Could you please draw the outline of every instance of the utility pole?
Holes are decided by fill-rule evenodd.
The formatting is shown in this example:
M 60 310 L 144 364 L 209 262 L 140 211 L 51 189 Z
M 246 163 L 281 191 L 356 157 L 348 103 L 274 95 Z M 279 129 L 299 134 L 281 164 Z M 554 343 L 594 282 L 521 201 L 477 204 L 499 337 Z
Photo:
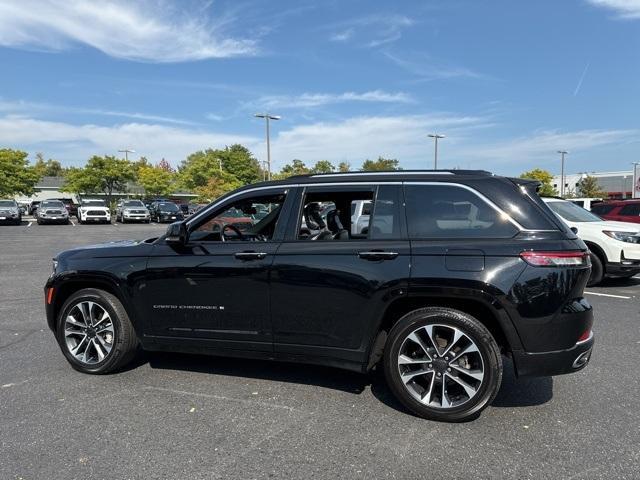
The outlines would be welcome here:
M 125 153 L 125 158 L 127 162 L 128 160 L 128 154 L 131 153 L 135 153 L 135 150 L 130 149 L 126 148 L 124 149 L 118 150 L 118 152 L 123 153 Z
M 564 173 L 565 161 L 565 156 L 569 153 L 568 151 L 558 150 L 557 153 L 561 154 L 561 182 L 560 195 L 563 199 L 564 198 L 565 190 L 565 177 Z
M 270 120 L 280 120 L 282 116 L 273 115 L 266 113 L 256 113 L 254 116 L 258 118 L 264 118 L 266 122 L 266 138 L 267 152 L 268 180 L 271 180 L 271 166 L 270 143 Z
M 446 136 L 435 133 L 433 134 L 429 134 L 428 137 L 433 138 L 434 138 L 434 170 L 438 170 L 437 162 L 438 164 L 438 140 L 441 139 L 446 138 Z
M 632 198 L 638 198 L 638 182 L 637 167 L 640 163 L 640 162 L 632 162 L 633 168 L 633 179 L 632 194 Z

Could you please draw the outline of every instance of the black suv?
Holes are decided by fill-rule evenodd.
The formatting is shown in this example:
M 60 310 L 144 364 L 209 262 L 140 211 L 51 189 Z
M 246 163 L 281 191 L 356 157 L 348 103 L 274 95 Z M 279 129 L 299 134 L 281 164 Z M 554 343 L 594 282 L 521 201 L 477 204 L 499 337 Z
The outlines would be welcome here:
M 45 287 L 47 319 L 67 360 L 79 371 L 100 375 L 124 367 L 139 347 L 146 350 L 192 352 L 321 364 L 365 372 L 377 367 L 383 369 L 390 389 L 410 410 L 426 418 L 459 421 L 475 416 L 493 400 L 501 384 L 503 354 L 512 357 L 518 376 L 563 374 L 578 371 L 588 363 L 593 345 L 592 308 L 582 295 L 591 271 L 586 245 L 548 209 L 536 194 L 537 182 L 494 176 L 486 172 L 458 170 L 328 174 L 304 176 L 246 186 L 220 198 L 185 221 L 172 223 L 164 236 L 143 241 L 129 241 L 64 251 L 54 261 L 54 270 Z M 364 201 L 373 202 L 368 228 L 365 234 L 351 234 L 351 204 Z M 236 225 L 226 222 L 237 209 L 253 221 Z

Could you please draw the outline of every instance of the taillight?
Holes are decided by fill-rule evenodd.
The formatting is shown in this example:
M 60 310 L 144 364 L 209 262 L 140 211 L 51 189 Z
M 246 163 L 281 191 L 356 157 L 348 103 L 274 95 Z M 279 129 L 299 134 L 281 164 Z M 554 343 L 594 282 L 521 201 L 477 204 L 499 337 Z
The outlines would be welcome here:
M 49 287 L 47 290 L 46 302 L 50 305 L 52 302 L 53 295 L 54 293 L 54 289 L 53 287 Z
M 520 257 L 529 264 L 533 266 L 546 267 L 581 267 L 590 265 L 589 255 L 587 252 L 577 251 L 552 252 L 540 251 L 529 251 L 520 253 Z

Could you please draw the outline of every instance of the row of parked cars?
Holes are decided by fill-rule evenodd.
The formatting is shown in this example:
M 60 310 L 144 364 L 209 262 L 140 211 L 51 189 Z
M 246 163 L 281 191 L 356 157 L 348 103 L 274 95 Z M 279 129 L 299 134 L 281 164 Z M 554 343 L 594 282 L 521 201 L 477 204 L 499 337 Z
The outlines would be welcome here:
M 39 225 L 52 223 L 67 224 L 71 217 L 76 217 L 79 223 L 111 223 L 114 216 L 117 222 L 125 223 L 136 222 L 148 223 L 152 222 L 165 223 L 182 220 L 194 213 L 203 206 L 191 204 L 177 204 L 167 199 L 157 199 L 145 202 L 137 199 L 120 200 L 113 213 L 104 199 L 81 199 L 78 205 L 68 198 L 33 201 L 29 206 L 19 205 L 14 199 L 0 200 L 0 223 L 20 224 L 24 214 L 32 215 Z

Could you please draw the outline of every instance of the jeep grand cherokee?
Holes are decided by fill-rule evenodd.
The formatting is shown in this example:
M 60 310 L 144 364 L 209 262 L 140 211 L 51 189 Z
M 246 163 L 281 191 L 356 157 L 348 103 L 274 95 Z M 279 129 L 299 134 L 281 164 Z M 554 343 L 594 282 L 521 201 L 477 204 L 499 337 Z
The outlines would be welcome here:
M 457 170 L 327 174 L 303 176 L 246 186 L 223 196 L 187 220 L 171 224 L 163 237 L 141 241 L 124 241 L 60 252 L 45 287 L 46 317 L 66 359 L 79 371 L 98 375 L 114 371 L 129 363 L 137 349 L 206 353 L 329 365 L 362 372 L 381 367 L 392 392 L 410 411 L 427 418 L 457 422 L 476 416 L 493 400 L 501 384 L 503 354 L 512 357 L 517 375 L 554 375 L 578 371 L 588 363 L 593 343 L 592 308 L 582 294 L 591 270 L 586 245 L 538 198 L 535 182 L 494 176 L 486 172 Z M 352 233 L 351 204 L 364 201 L 373 202 L 367 233 Z M 232 208 L 250 217 L 259 208 L 267 213 L 250 225 L 239 226 L 221 221 Z

